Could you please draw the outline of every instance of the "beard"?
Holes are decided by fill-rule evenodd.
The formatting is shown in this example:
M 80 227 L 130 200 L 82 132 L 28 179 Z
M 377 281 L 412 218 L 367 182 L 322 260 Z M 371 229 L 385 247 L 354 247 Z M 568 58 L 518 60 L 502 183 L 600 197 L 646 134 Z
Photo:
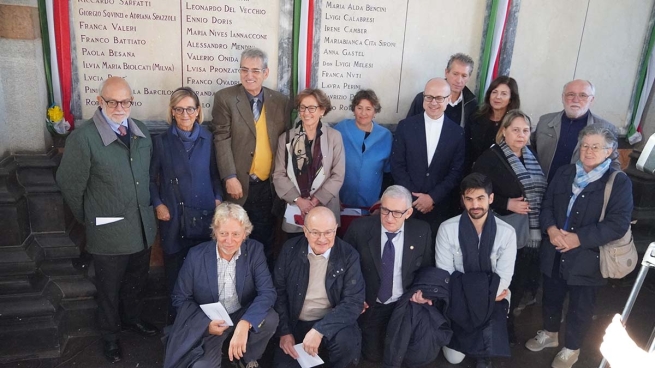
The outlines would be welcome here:
M 488 207 L 487 209 L 481 208 L 472 208 L 467 210 L 468 216 L 472 219 L 480 219 L 484 217 L 487 213 L 488 211 Z M 476 212 L 473 211 L 478 211 Z

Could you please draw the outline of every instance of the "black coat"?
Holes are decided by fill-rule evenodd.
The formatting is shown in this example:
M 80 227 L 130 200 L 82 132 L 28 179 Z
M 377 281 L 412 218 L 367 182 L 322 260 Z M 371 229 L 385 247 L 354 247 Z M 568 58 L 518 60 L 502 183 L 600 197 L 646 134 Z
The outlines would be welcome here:
M 375 305 L 380 286 L 381 262 L 381 232 L 382 224 L 379 216 L 367 216 L 356 220 L 351 224 L 344 238 L 347 243 L 352 245 L 360 254 L 361 268 L 366 287 L 366 302 L 370 305 Z M 403 233 L 404 238 L 403 257 L 401 266 L 403 290 L 407 290 L 414 280 L 415 274 L 421 267 L 434 266 L 434 246 L 429 225 L 424 221 L 413 219 L 407 219 Z
M 577 234 L 581 243 L 579 247 L 560 254 L 559 265 L 560 276 L 567 281 L 567 285 L 598 286 L 606 283 L 600 271 L 598 247 L 625 235 L 629 227 L 633 207 L 632 184 L 627 175 L 620 174 L 616 176 L 610 198 L 607 207 L 604 222 L 598 222 L 602 209 L 605 186 L 611 173 L 616 169 L 611 168 L 599 179 L 589 184 L 578 196 L 572 208 L 568 226 L 564 229 L 568 204 L 572 193 L 572 184 L 576 174 L 575 164 L 569 164 L 558 169 L 548 187 L 542 206 L 540 217 L 541 228 L 545 234 L 550 225 Z M 540 256 L 541 262 L 541 272 L 552 278 L 553 263 L 558 259 L 558 252 L 546 236 L 542 243 Z
M 510 166 L 501 148 L 497 145 L 494 145 L 482 153 L 473 166 L 472 172 L 476 172 L 484 174 L 492 181 L 494 198 L 491 208 L 497 213 L 502 216 L 508 215 L 513 212 L 507 209 L 508 200 L 511 198 L 516 198 L 524 196 L 522 184 Z M 499 153 L 503 158 L 499 157 Z
M 333 309 L 312 327 L 329 339 L 346 326 L 356 325 L 357 319 L 363 310 L 365 290 L 364 280 L 360 268 L 359 255 L 354 248 L 339 238 L 335 238 L 328 262 L 325 283 L 328 298 Z M 279 316 L 278 335 L 281 336 L 294 333 L 307 291 L 309 279 L 308 243 L 304 235 L 288 240 L 284 245 L 275 267 L 274 274 L 274 281 L 277 292 L 277 300 L 275 304 L 275 309 Z
M 413 367 L 424 366 L 435 360 L 442 347 L 448 344 L 452 336 L 449 322 L 445 315 L 449 305 L 449 282 L 450 276 L 447 271 L 433 267 L 429 267 L 420 270 L 416 276 L 415 281 L 406 293 L 398 300 L 388 324 L 385 342 L 384 367 L 399 367 L 403 366 Z M 433 301 L 433 305 L 425 304 L 418 304 L 410 301 L 411 297 L 418 290 L 422 291 L 423 297 Z

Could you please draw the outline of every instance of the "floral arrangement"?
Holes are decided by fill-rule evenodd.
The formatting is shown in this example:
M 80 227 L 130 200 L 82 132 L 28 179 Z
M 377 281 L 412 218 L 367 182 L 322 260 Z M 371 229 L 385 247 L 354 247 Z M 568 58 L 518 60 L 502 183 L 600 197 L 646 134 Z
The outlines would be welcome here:
M 70 123 L 64 119 L 64 113 L 62 109 L 57 105 L 53 104 L 47 111 L 46 125 L 49 131 L 54 135 L 67 135 L 71 127 Z

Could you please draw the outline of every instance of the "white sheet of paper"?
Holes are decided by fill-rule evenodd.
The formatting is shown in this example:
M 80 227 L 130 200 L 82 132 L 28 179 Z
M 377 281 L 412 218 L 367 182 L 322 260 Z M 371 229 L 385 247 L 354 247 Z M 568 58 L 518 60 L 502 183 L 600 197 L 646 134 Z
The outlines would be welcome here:
M 293 204 L 287 204 L 284 216 L 286 222 L 293 225 L 297 225 L 295 222 L 294 215 L 301 215 L 301 213 L 300 209 L 297 205 Z
M 107 224 L 119 221 L 124 219 L 124 217 L 96 217 L 96 226 L 104 225 Z
M 341 211 L 341 215 L 360 216 L 362 215 L 362 210 L 358 208 L 345 208 Z
M 324 362 L 317 354 L 315 357 L 310 355 L 303 350 L 302 343 L 300 343 L 293 346 L 296 351 L 298 355 L 297 361 L 302 368 L 309 368 L 314 367 L 318 365 L 324 364 Z
M 220 302 L 215 302 L 217 303 L 212 303 L 200 305 L 200 307 L 207 316 L 209 318 L 212 320 L 223 320 L 226 322 L 223 326 L 227 325 L 228 326 L 233 326 L 233 323 L 229 315 L 225 308 Z

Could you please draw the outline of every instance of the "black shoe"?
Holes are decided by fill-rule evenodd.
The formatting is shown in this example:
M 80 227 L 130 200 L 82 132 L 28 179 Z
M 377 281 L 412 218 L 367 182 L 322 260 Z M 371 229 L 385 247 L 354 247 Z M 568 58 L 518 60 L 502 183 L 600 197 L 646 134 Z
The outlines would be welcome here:
M 104 343 L 103 352 L 107 360 L 111 363 L 116 363 L 122 361 L 122 356 L 120 348 L 118 341 L 105 341 Z
M 155 326 L 147 322 L 141 320 L 134 323 L 122 323 L 122 328 L 125 330 L 129 330 L 134 331 L 144 336 L 154 336 L 159 333 L 159 329 Z
M 477 359 L 476 368 L 492 368 L 492 365 L 490 359 L 486 358 L 479 358 Z

